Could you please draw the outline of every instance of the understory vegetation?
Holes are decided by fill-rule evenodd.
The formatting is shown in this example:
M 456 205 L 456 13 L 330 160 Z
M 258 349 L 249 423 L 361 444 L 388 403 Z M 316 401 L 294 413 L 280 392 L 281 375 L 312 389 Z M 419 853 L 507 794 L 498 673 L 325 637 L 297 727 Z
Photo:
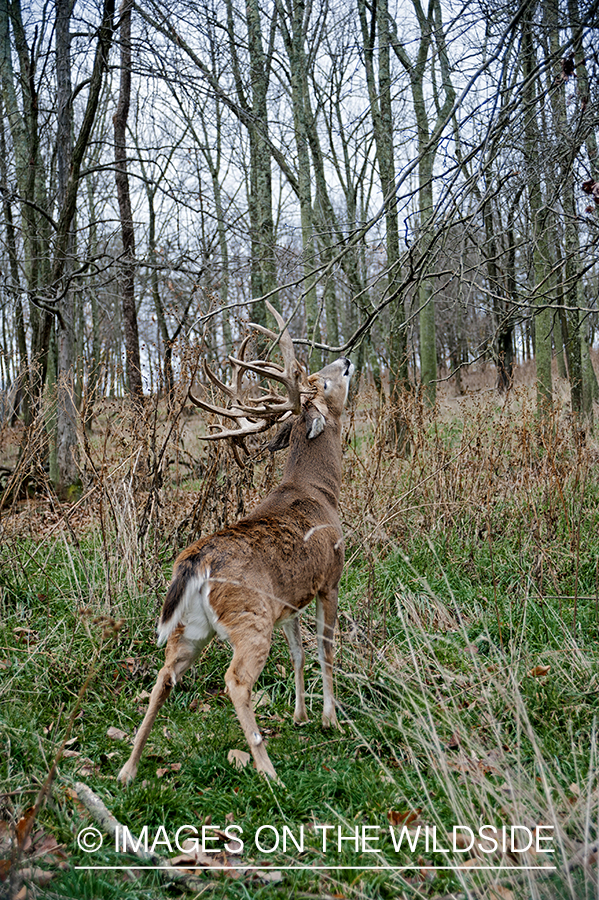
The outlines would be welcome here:
M 599 475 L 597 443 L 560 410 L 541 422 L 535 414 L 528 389 L 514 390 L 501 402 L 494 393 L 460 399 L 460 409 L 428 411 L 411 396 L 395 411 L 375 396 L 359 395 L 347 415 L 341 512 L 347 541 L 336 654 L 336 688 L 342 732 L 321 729 L 321 689 L 313 608 L 303 614 L 309 725 L 293 727 L 293 672 L 284 638 L 278 634 L 256 691 L 258 718 L 282 784 L 270 784 L 229 752 L 248 749 L 222 683 L 230 650 L 216 641 L 170 697 L 152 732 L 136 781 L 126 789 L 115 782 L 163 658 L 155 643 L 155 625 L 175 554 L 193 538 L 237 518 L 276 482 L 282 461 L 258 449 L 241 470 L 225 450 L 206 448 L 198 439 L 201 417 L 147 407 L 143 427 L 124 403 L 107 403 L 84 442 L 84 494 L 76 504 L 59 504 L 41 476 L 16 490 L 1 519 L 0 582 L 0 781 L 2 789 L 0 888 L 32 896 L 102 900 L 183 896 L 185 884 L 170 884 L 132 853 L 118 852 L 107 833 L 97 852 L 81 851 L 75 837 L 92 822 L 74 785 L 87 783 L 119 823 L 163 858 L 187 858 L 175 844 L 176 829 L 189 825 L 212 838 L 196 861 L 194 896 L 238 898 L 284 897 L 387 898 L 591 898 L 596 896 L 599 796 L 596 728 L 599 690 Z M 519 826 L 517 846 L 491 853 L 477 833 L 482 826 Z M 400 454 L 391 429 L 395 422 L 405 440 Z M 30 828 L 20 854 L 11 839 Z M 32 814 L 44 782 L 49 794 Z

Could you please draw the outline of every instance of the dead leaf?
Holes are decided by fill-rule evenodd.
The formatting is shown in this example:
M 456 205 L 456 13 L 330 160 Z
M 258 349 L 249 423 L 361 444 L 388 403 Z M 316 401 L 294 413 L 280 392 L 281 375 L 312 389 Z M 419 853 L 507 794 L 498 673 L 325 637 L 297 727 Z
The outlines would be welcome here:
M 55 858 L 67 858 L 61 846 L 53 835 L 41 833 L 41 839 L 36 837 L 34 850 L 35 852 L 35 856 L 39 858 L 46 855 L 50 855 Z
M 260 870 L 256 872 L 257 878 L 266 883 L 280 883 L 283 879 L 283 873 L 277 870 L 269 871 L 264 870 Z
M 269 695 L 266 691 L 262 691 L 252 697 L 252 703 L 254 710 L 267 706 L 271 705 L 271 699 Z
M 209 867 L 215 864 L 213 857 L 199 850 L 191 852 L 186 852 L 176 857 L 169 859 L 170 865 L 176 868 L 202 866 Z
M 583 182 L 581 186 L 584 192 L 590 195 L 594 199 L 595 203 L 599 205 L 599 182 L 594 181 L 593 179 L 590 179 L 584 182 Z
M 25 627 L 18 627 L 12 630 L 18 642 L 36 643 L 39 638 L 39 635 L 33 629 Z
M 457 729 L 452 735 L 449 740 L 446 746 L 447 749 L 458 749 L 460 745 L 461 741 L 460 734 Z
M 143 874 L 143 870 L 139 869 L 128 869 L 120 873 L 120 878 L 124 881 L 130 882 L 138 880 Z
M 539 665 L 534 667 L 527 673 L 529 677 L 539 678 L 545 676 L 549 673 L 551 666 L 546 666 Z
M 151 694 L 151 693 L 146 690 L 142 690 L 134 699 L 135 704 L 136 703 L 141 702 L 150 698 Z
M 90 759 L 82 756 L 77 762 L 76 767 L 77 773 L 83 777 L 89 777 L 98 774 L 98 766 Z
M 71 788 L 66 788 L 65 792 L 65 796 L 69 799 L 78 810 L 82 812 L 85 808 L 81 802 L 76 792 Z
M 471 838 L 465 833 L 456 831 L 455 833 L 451 832 L 447 833 L 446 838 L 449 841 L 453 841 L 456 849 L 465 849 L 470 847 L 471 843 Z
M 515 896 L 513 892 L 506 887 L 502 886 L 490 887 L 488 896 L 490 900 L 514 900 Z
M 35 806 L 30 806 L 23 814 L 19 820 L 16 827 L 17 842 L 22 849 L 26 849 L 27 835 L 29 835 L 35 813 Z
M 470 757 L 460 754 L 453 760 L 447 762 L 448 769 L 456 771 L 473 776 L 477 776 L 491 774 L 502 774 L 500 769 L 497 764 L 498 760 L 491 754 L 484 758 Z
M 0 859 L 0 883 L 6 880 L 9 874 L 11 866 L 11 859 Z
M 416 810 L 410 810 L 399 812 L 400 811 L 389 810 L 387 813 L 388 820 L 392 826 L 396 827 L 400 825 L 409 825 L 417 820 L 422 810 L 419 808 Z
M 251 761 L 251 755 L 245 751 L 233 749 L 228 752 L 227 761 L 237 769 L 242 769 Z
M 120 729 L 113 726 L 111 726 L 107 729 L 106 736 L 113 740 L 128 740 L 128 736 L 127 733 Z
M 160 768 L 157 770 L 156 774 L 158 778 L 162 778 L 166 774 L 169 772 L 179 772 L 183 764 L 179 763 L 172 763 L 166 767 Z
M 51 881 L 55 873 L 38 867 L 30 868 L 28 867 L 21 870 L 20 874 L 25 881 L 32 881 L 38 886 L 43 887 Z

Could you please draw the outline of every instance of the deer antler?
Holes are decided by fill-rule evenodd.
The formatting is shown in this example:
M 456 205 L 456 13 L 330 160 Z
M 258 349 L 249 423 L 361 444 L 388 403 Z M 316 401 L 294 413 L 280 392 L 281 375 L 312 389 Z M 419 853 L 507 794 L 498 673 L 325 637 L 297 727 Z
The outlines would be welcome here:
M 194 396 L 190 390 L 187 395 L 193 403 L 206 411 L 234 421 L 236 428 L 226 428 L 222 425 L 213 425 L 214 432 L 203 437 L 207 440 L 216 440 L 230 438 L 239 443 L 245 435 L 263 432 L 275 423 L 283 420 L 290 413 L 300 413 L 302 392 L 312 393 L 312 387 L 304 380 L 305 372 L 296 359 L 292 341 L 284 320 L 267 300 L 266 305 L 281 329 L 279 335 L 257 323 L 250 323 L 250 327 L 258 331 L 279 344 L 284 363 L 283 368 L 276 363 L 264 360 L 245 361 L 244 356 L 250 337 L 246 337 L 240 347 L 238 357 L 228 356 L 232 369 L 231 383 L 227 385 L 204 363 L 204 371 L 211 382 L 231 399 L 231 405 L 226 408 L 215 406 Z M 286 397 L 274 392 L 263 393 L 258 398 L 244 397 L 242 387 L 244 374 L 248 371 L 283 384 L 287 392 Z
M 304 370 L 296 359 L 293 344 L 285 321 L 274 307 L 266 300 L 266 305 L 279 326 L 281 332 L 277 335 L 269 329 L 256 323 L 251 323 L 250 327 L 254 328 L 278 344 L 284 361 L 284 368 L 273 362 L 259 360 L 245 362 L 241 353 L 239 360 L 230 357 L 232 363 L 261 376 L 277 381 L 284 385 L 288 394 L 287 399 L 275 394 L 266 394 L 259 398 L 258 403 L 265 403 L 272 409 L 288 410 L 297 414 L 300 410 L 301 390 L 304 374 Z

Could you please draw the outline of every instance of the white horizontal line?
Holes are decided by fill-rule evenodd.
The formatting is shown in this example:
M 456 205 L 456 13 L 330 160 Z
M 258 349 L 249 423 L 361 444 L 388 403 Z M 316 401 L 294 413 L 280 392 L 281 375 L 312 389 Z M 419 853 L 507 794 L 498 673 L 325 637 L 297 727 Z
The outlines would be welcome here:
M 179 866 L 149 866 L 132 863 L 127 865 L 109 866 L 88 866 L 80 865 L 73 867 L 78 870 L 121 870 L 128 869 L 170 871 L 188 870 L 209 872 L 214 871 L 262 871 L 266 872 L 278 870 L 295 871 L 330 870 L 391 871 L 421 870 L 432 871 L 455 871 L 500 870 L 515 871 L 519 870 L 532 871 L 556 871 L 558 866 L 428 866 L 415 864 L 406 866 L 366 866 L 336 865 L 320 866 L 316 865 L 272 866 L 254 866 L 250 865 L 228 866 L 211 865 L 197 866 L 183 864 Z

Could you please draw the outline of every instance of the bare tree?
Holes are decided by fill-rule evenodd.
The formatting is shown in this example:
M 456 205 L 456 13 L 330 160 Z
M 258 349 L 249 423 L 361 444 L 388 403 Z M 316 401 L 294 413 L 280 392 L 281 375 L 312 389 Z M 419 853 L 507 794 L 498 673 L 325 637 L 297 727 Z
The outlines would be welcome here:
M 123 253 L 120 265 L 123 319 L 127 366 L 127 381 L 129 391 L 132 397 L 141 397 L 143 393 L 137 314 L 135 299 L 135 233 L 132 213 L 127 164 L 127 147 L 126 134 L 131 92 L 131 14 L 134 0 L 122 0 L 120 11 L 120 88 L 117 108 L 114 119 L 115 175 L 120 216 Z

